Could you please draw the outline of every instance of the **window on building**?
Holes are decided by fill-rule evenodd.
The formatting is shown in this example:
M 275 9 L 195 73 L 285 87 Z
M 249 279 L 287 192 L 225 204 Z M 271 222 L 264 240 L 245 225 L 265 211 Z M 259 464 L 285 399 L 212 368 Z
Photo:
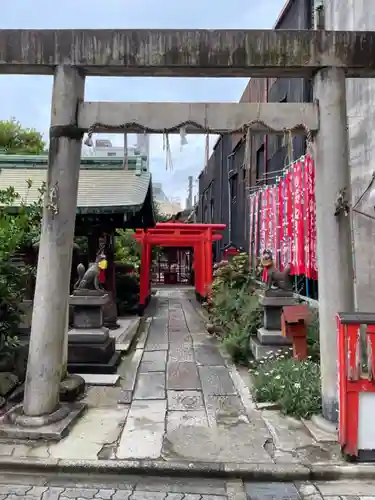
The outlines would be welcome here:
M 108 152 L 107 155 L 108 157 L 112 156 L 110 157 L 116 156 L 116 152 Z
M 214 221 L 214 200 L 215 199 L 211 198 L 210 205 L 210 222 L 213 223 Z

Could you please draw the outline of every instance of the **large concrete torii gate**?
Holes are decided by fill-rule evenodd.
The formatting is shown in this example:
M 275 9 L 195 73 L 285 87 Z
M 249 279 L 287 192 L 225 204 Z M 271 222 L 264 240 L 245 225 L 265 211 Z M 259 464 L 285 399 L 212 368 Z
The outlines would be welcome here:
M 256 131 L 282 133 L 287 129 L 302 133 L 306 127 L 313 132 L 316 167 L 316 200 L 317 206 L 319 287 L 323 415 L 334 422 L 337 418 L 336 311 L 353 311 L 353 272 L 350 219 L 345 212 L 345 203 L 350 201 L 350 172 L 349 168 L 345 84 L 345 77 L 375 77 L 375 32 L 190 30 L 0 30 L 0 74 L 54 74 L 47 191 L 45 199 L 32 324 L 32 329 L 23 410 L 10 418 L 24 426 L 44 424 L 64 420 L 60 430 L 69 423 L 70 416 L 58 409 L 66 323 L 82 136 L 95 125 L 95 131 L 124 132 L 124 124 L 136 122 L 161 132 L 189 120 L 196 123 L 189 131 L 218 133 L 229 132 L 252 122 Z M 84 87 L 86 75 L 106 76 L 253 77 L 314 77 L 316 104 L 246 104 L 190 103 L 185 104 L 151 103 L 84 103 Z M 137 127 L 134 123 L 125 130 L 137 132 Z M 342 197 L 344 202 L 335 206 Z

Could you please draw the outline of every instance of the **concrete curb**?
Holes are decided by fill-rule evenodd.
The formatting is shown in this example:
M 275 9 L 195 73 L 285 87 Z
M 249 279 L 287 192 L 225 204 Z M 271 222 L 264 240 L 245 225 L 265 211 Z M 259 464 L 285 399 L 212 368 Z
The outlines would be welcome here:
M 241 479 L 245 481 L 271 481 L 278 482 L 296 480 L 332 481 L 342 479 L 373 479 L 375 475 L 375 464 L 363 464 L 359 465 L 322 463 L 306 466 L 298 464 L 249 463 L 215 462 L 211 463 L 199 462 L 173 462 L 149 460 L 122 461 L 118 460 L 79 460 L 0 457 L 0 467 L 3 472 L 32 473 L 48 474 L 53 473 L 67 473 L 71 474 L 88 473 L 101 473 L 111 475 L 127 474 L 140 475 L 179 477 L 199 477 L 231 479 Z
M 148 475 L 152 476 L 207 477 L 264 481 L 280 481 L 296 479 L 307 480 L 310 476 L 309 468 L 296 464 L 251 464 L 215 462 L 211 463 L 199 462 L 170 462 L 159 460 L 136 460 L 132 461 L 110 460 L 68 460 L 28 458 L 0 457 L 0 467 L 2 471 L 13 471 L 19 473 L 67 473 L 71 474 L 86 473 L 121 474 Z

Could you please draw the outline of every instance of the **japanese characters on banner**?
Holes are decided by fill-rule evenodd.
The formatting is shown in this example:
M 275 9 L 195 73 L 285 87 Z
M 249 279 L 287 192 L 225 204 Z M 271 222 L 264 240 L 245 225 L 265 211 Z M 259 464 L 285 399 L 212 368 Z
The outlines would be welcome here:
M 257 259 L 265 249 L 271 249 L 276 265 L 282 270 L 289 264 L 293 275 L 304 275 L 308 278 L 318 279 L 316 251 L 316 240 L 317 236 L 316 225 L 315 196 L 314 190 L 315 184 L 315 177 L 314 162 L 310 156 L 306 155 L 286 169 L 283 176 L 279 178 L 274 186 L 267 186 L 250 196 L 250 265 L 255 267 Z
M 256 198 L 257 197 L 253 196 L 250 199 L 250 210 L 249 214 L 250 218 L 249 225 L 249 264 L 250 268 L 254 267 L 255 265 L 253 260 L 254 252 L 253 246 L 254 236 L 255 211 L 255 206 Z
M 278 191 L 277 186 L 273 186 L 271 190 L 272 194 L 272 207 L 271 214 L 273 234 L 272 237 L 272 248 L 276 248 L 276 253 L 274 257 L 276 265 L 279 267 L 280 247 L 278 239 L 278 219 L 277 215 L 278 199 L 277 200 Z
M 266 221 L 267 223 L 266 214 L 266 190 L 265 190 L 261 193 L 260 200 L 260 205 L 259 221 L 260 225 L 259 246 L 259 252 L 258 256 L 260 256 L 265 249 L 266 247 Z
M 294 274 L 299 275 L 305 274 L 305 269 L 304 226 L 303 188 L 303 175 L 302 162 L 298 161 L 292 165 L 292 176 L 294 188 L 294 208 L 293 213 L 294 217 L 295 241 L 294 264 Z
M 315 198 L 315 173 L 314 164 L 311 156 L 307 155 L 305 158 L 304 169 L 305 204 L 305 210 L 306 224 L 305 224 L 307 235 L 305 241 L 306 277 L 316 280 L 318 278 L 317 261 L 316 250 L 317 238 L 316 221 Z
M 278 216 L 278 222 L 280 238 L 279 241 L 280 255 L 280 259 L 279 266 L 280 270 L 284 270 L 285 266 L 288 265 L 288 245 L 286 233 L 286 220 L 285 216 L 286 210 L 285 196 L 286 184 L 285 178 L 284 177 L 279 180 L 278 187 L 279 197 Z
M 255 200 L 254 213 L 255 220 L 254 218 L 254 246 L 252 250 L 253 254 L 252 255 L 253 269 L 257 266 L 258 249 L 259 233 L 259 208 L 260 194 L 258 191 L 254 196 Z

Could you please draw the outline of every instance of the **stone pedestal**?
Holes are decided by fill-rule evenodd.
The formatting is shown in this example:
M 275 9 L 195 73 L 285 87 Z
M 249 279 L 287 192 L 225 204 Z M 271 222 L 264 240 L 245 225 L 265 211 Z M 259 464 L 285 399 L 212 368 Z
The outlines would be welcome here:
M 103 326 L 103 309 L 109 300 L 109 296 L 104 291 L 76 290 L 70 298 L 70 305 L 73 306 L 73 327 L 68 334 L 68 371 L 72 373 L 114 373 L 120 361 L 120 354 L 116 352 L 115 345 L 115 339 L 110 337 L 108 328 Z
M 282 335 L 281 324 L 281 313 L 284 306 L 294 305 L 298 302 L 293 293 L 287 291 L 275 289 L 271 289 L 264 292 L 259 298 L 259 303 L 263 306 L 264 312 L 264 326 L 258 330 L 257 337 L 250 339 L 250 348 L 256 361 L 273 353 L 283 351 L 289 351 L 291 344 L 291 340 Z

